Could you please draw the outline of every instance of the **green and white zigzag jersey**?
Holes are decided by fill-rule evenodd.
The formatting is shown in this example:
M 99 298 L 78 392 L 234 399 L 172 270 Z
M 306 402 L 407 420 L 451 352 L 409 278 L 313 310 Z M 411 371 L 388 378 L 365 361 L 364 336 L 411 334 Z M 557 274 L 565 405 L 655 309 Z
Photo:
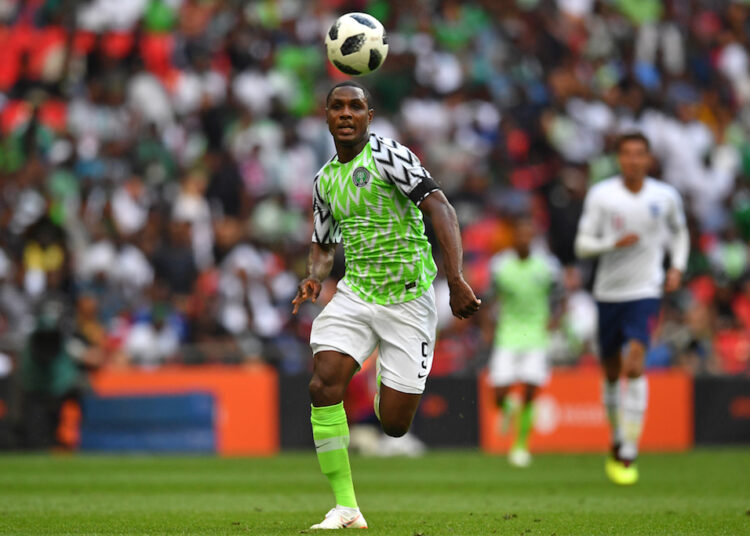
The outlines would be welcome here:
M 418 298 L 430 287 L 437 271 L 431 252 L 431 247 L 425 235 L 422 214 L 417 205 L 438 187 L 416 156 L 407 148 L 397 142 L 371 134 L 369 141 L 362 151 L 350 162 L 340 163 L 335 155 L 319 172 L 314 179 L 314 229 L 312 241 L 323 244 L 343 242 L 346 262 L 344 282 L 365 301 L 385 305 L 401 303 Z

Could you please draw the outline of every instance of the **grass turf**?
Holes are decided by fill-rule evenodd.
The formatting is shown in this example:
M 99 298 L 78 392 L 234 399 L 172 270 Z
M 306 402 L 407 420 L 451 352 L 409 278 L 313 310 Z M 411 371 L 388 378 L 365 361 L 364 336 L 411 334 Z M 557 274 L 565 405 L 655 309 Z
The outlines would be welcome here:
M 646 455 L 640 460 L 641 482 L 632 488 L 615 487 L 604 479 L 602 455 L 539 456 L 528 470 L 511 469 L 504 459 L 467 451 L 433 453 L 419 459 L 378 459 L 353 457 L 352 462 L 359 502 L 371 528 L 367 534 L 416 536 L 505 534 L 512 535 L 750 535 L 750 449 L 713 449 L 673 455 Z M 271 459 L 223 459 L 207 457 L 141 457 L 10 455 L 0 456 L 0 535 L 155 535 L 159 534 L 232 535 L 294 535 L 322 518 L 333 500 L 312 452 L 281 455 Z

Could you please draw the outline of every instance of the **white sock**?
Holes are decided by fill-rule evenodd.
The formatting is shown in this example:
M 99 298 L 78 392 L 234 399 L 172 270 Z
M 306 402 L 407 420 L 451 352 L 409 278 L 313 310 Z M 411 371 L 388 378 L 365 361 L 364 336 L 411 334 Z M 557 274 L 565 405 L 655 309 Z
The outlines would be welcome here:
M 638 453 L 638 446 L 641 434 L 648 397 L 648 384 L 646 378 L 642 376 L 640 378 L 627 379 L 623 401 L 622 426 L 622 446 L 620 450 L 620 454 L 623 459 L 630 460 L 635 459 Z
M 360 511 L 359 507 L 348 507 L 336 504 L 336 508 L 337 510 L 342 511 L 346 513 L 351 515 L 352 514 L 359 513 Z
M 620 384 L 619 380 L 611 383 L 605 379 L 603 383 L 603 401 L 609 422 L 611 435 L 611 443 L 615 445 L 622 442 L 620 424 Z

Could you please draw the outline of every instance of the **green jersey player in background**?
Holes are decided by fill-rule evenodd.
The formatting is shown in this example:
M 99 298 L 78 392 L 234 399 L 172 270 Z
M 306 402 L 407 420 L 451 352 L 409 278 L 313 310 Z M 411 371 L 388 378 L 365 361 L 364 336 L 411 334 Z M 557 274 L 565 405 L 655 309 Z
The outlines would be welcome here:
M 539 388 L 548 381 L 549 371 L 547 356 L 549 341 L 548 332 L 553 321 L 551 303 L 557 291 L 560 271 L 557 261 L 546 252 L 533 250 L 534 223 L 529 215 L 515 217 L 513 224 L 513 246 L 510 250 L 500 253 L 493 258 L 490 268 L 494 292 L 500 303 L 500 314 L 496 327 L 494 348 L 489 365 L 489 376 L 502 417 L 501 432 L 506 432 L 514 410 L 509 393 L 511 388 L 518 383 L 522 386 L 522 403 L 518 416 L 517 434 L 508 456 L 509 461 L 513 466 L 524 467 L 530 465 L 531 459 L 528 447 L 528 439 L 533 423 L 533 400 Z
M 330 483 L 337 504 L 314 529 L 364 528 L 368 526 L 357 505 L 348 457 L 349 430 L 343 400 L 350 379 L 377 346 L 378 350 L 378 393 L 375 399 L 375 411 L 385 433 L 398 438 L 408 431 L 430 372 L 436 335 L 437 316 L 432 282 L 437 271 L 424 230 L 423 213 L 430 218 L 443 254 L 445 274 L 449 282 L 451 311 L 459 318 L 467 318 L 479 310 L 480 302 L 462 276 L 462 245 L 455 211 L 428 172 L 410 150 L 394 141 L 368 132 L 374 111 L 368 91 L 356 83 L 348 81 L 335 85 L 326 98 L 326 119 L 336 147 L 336 154 L 314 178 L 314 228 L 306 278 L 301 282 L 293 303 L 295 315 L 304 300 L 316 300 L 321 290 L 321 283 L 331 272 L 337 243 L 344 242 L 345 275 L 338 285 L 336 294 L 313 323 L 310 343 L 314 356 L 313 375 L 309 385 L 312 429 L 320 468 Z

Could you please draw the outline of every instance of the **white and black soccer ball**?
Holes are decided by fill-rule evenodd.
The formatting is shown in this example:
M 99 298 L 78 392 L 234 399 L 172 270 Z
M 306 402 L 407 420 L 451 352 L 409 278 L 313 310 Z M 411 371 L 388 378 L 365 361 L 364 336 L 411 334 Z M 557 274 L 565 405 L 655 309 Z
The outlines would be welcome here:
M 373 72 L 381 66 L 387 56 L 388 50 L 387 39 L 383 25 L 375 18 L 367 14 L 354 12 L 343 15 L 336 20 L 328 32 L 325 41 L 328 58 L 335 67 L 345 74 L 356 76 L 364 75 Z

